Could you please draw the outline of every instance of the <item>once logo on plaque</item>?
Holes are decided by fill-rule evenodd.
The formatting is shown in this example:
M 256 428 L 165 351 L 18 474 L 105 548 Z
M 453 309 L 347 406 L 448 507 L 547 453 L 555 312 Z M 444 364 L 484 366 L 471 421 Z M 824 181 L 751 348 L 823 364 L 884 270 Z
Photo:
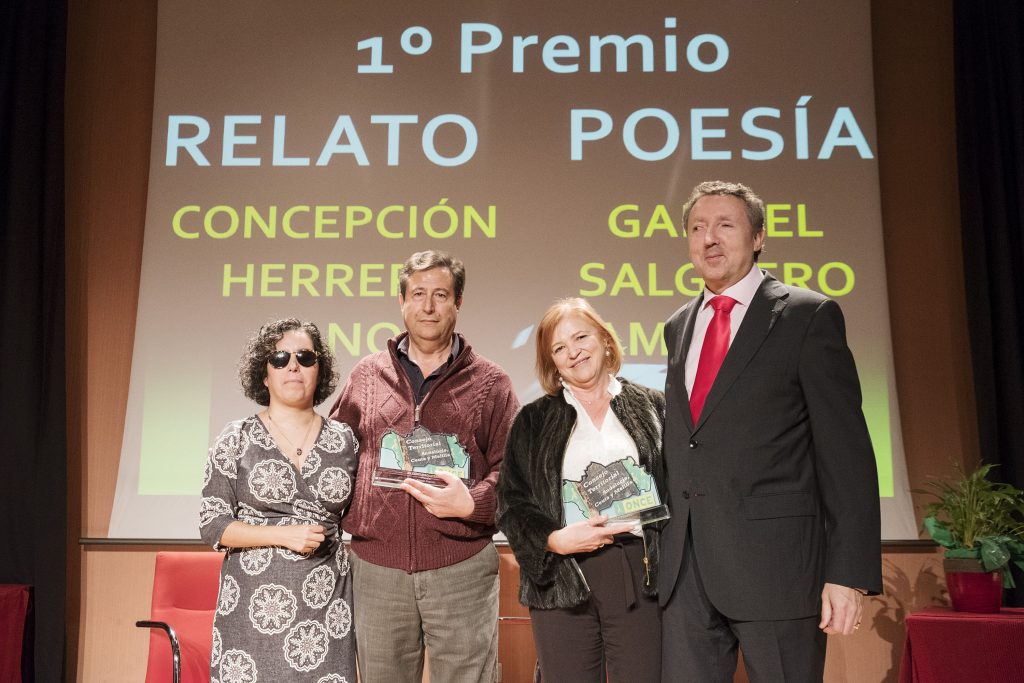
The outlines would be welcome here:
M 579 480 L 563 480 L 562 492 L 567 524 L 601 515 L 608 515 L 608 523 L 633 521 L 645 524 L 670 518 L 667 506 L 662 503 L 653 478 L 644 468 L 628 457 L 606 465 L 594 462 L 588 464 Z
M 393 430 L 387 431 L 381 439 L 378 458 L 378 466 L 374 471 L 373 485 L 388 487 L 398 487 L 405 479 L 410 478 L 441 487 L 446 486 L 445 482 L 435 475 L 439 472 L 448 472 L 462 479 L 469 486 L 476 482 L 469 478 L 470 468 L 470 458 L 464 447 L 453 434 L 435 434 L 421 424 L 404 436 Z

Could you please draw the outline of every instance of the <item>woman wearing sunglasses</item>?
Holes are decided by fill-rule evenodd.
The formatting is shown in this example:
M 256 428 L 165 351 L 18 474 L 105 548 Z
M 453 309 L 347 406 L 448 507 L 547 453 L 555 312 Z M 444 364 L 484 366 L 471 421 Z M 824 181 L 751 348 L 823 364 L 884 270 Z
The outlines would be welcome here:
M 340 537 L 339 520 L 349 503 L 357 460 L 357 441 L 347 425 L 322 418 L 313 408 L 328 398 L 337 383 L 333 357 L 314 324 L 289 318 L 264 325 L 249 341 L 238 368 L 244 395 L 266 408 L 249 418 L 228 424 L 211 448 L 206 466 L 200 521 L 201 538 L 225 553 L 214 626 L 210 676 L 213 680 L 355 681 L 355 646 L 351 612 L 352 594 L 349 560 Z

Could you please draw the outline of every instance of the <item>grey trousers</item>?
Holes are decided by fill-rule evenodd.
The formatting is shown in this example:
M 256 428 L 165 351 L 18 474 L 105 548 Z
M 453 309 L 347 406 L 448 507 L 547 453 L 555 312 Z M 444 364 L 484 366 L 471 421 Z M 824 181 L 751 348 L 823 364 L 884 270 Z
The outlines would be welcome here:
M 692 537 L 688 532 L 683 560 L 675 590 L 662 612 L 662 683 L 732 683 L 737 663 L 737 648 L 741 649 L 749 680 L 753 683 L 820 683 L 823 677 L 826 642 L 826 636 L 817 626 L 820 619 L 817 615 L 801 619 L 766 621 L 738 621 L 721 614 L 708 599 L 692 545 Z
M 421 683 L 424 665 L 424 649 L 428 653 L 430 681 L 440 683 L 494 683 L 497 673 L 498 629 L 498 554 L 492 543 L 472 557 L 452 566 L 412 573 L 370 564 L 351 553 L 354 584 L 354 619 L 360 680 L 364 683 Z

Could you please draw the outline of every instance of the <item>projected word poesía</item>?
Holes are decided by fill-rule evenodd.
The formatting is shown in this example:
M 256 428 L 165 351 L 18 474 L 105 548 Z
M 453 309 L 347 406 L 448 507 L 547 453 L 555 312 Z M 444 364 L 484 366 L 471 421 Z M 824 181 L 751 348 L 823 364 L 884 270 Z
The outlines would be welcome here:
M 746 137 L 738 154 L 745 160 L 764 161 L 779 158 L 787 149 L 787 141 L 782 131 L 784 126 L 792 125 L 793 137 L 788 146 L 792 157 L 798 159 L 810 159 L 811 151 L 807 106 L 812 97 L 804 95 L 798 100 L 791 123 L 784 124 L 783 110 L 773 107 L 754 107 L 740 114 L 740 129 Z M 632 157 L 644 161 L 661 161 L 677 153 L 680 145 L 680 125 L 675 115 L 663 109 L 648 107 L 635 110 L 623 120 L 620 133 L 623 146 Z M 728 108 L 694 108 L 689 110 L 689 125 L 690 135 L 689 158 L 693 160 L 729 160 L 733 158 L 734 151 L 728 148 L 729 126 L 735 127 L 735 114 Z M 831 159 L 838 148 L 852 148 L 861 159 L 873 159 L 874 155 L 850 107 L 840 106 L 832 112 L 828 131 L 817 147 L 815 158 L 821 160 Z M 594 143 L 610 136 L 616 126 L 612 114 L 598 109 L 573 109 L 570 113 L 570 159 L 576 161 L 583 160 L 585 143 Z M 644 147 L 639 140 L 638 130 L 645 125 L 657 142 Z

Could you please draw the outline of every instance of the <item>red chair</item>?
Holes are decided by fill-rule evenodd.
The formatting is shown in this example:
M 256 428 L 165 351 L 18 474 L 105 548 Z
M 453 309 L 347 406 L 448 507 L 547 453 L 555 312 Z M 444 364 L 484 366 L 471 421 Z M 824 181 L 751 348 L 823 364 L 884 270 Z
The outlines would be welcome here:
M 33 607 L 32 586 L 23 584 L 0 584 L 0 683 L 19 682 L 26 680 L 33 680 Z
M 159 552 L 156 557 L 150 620 L 136 622 L 137 627 L 151 628 L 146 683 L 208 683 L 212 638 L 212 629 L 219 588 L 219 576 L 224 554 L 217 552 Z

